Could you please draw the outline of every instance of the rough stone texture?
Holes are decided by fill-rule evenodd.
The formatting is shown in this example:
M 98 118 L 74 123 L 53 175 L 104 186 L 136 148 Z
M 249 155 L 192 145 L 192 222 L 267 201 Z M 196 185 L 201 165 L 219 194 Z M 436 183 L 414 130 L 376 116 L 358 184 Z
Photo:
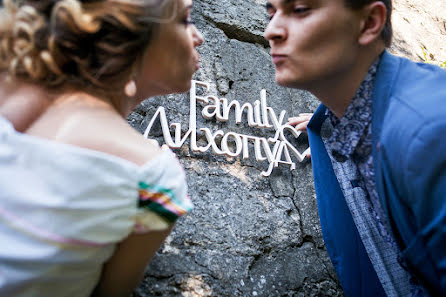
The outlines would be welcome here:
M 269 177 L 263 177 L 259 174 L 268 167 L 266 162 L 258 162 L 251 156 L 246 160 L 217 156 L 210 151 L 202 154 L 191 152 L 187 144 L 176 151 L 186 171 L 191 197 L 195 206 L 194 210 L 178 222 L 174 230 L 147 269 L 144 280 L 135 293 L 136 296 L 292 296 L 341 296 L 342 292 L 330 261 L 324 247 L 317 211 L 310 162 L 298 163 L 295 171 L 290 171 L 288 166 L 282 165 L 275 169 Z M 282 109 L 287 111 L 286 118 L 297 113 L 314 111 L 318 104 L 312 96 L 304 92 L 278 87 L 274 80 L 274 68 L 270 60 L 268 44 L 262 35 L 267 19 L 263 0 L 195 0 L 193 18 L 204 36 L 205 42 L 199 49 L 202 67 L 195 75 L 194 79 L 211 83 L 211 94 L 244 103 L 259 100 L 261 89 L 267 89 L 267 103 L 279 114 Z M 165 106 L 169 122 L 182 123 L 183 134 L 188 130 L 189 106 L 189 94 L 183 94 L 147 99 L 129 118 L 129 122 L 142 133 L 159 105 Z M 213 132 L 219 129 L 262 137 L 274 136 L 274 129 L 249 128 L 245 116 L 238 126 L 232 119 L 225 123 L 205 119 L 201 116 L 199 107 L 197 114 L 197 127 L 208 127 Z M 308 145 L 306 136 L 300 136 L 295 143 L 302 152 Z M 150 135 L 163 143 L 159 126 Z M 199 133 L 199 141 L 204 142 L 203 135 Z

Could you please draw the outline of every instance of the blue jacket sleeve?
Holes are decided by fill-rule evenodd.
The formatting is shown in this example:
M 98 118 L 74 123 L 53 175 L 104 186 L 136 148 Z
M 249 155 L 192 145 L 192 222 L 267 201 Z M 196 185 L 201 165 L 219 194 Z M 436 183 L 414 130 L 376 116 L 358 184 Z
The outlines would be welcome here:
M 416 228 L 416 235 L 404 251 L 404 255 L 413 267 L 419 272 L 428 288 L 438 296 L 446 294 L 446 138 L 446 114 L 443 119 L 434 120 L 425 124 L 418 130 L 407 149 L 407 153 L 404 166 L 407 171 L 403 173 L 406 192 L 406 203 L 414 219 L 413 223 Z

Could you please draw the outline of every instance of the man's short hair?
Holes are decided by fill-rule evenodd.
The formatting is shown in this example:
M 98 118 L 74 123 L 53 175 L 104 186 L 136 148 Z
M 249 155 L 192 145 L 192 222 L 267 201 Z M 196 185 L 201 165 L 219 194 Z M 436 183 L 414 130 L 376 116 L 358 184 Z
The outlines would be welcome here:
M 387 9 L 387 17 L 385 25 L 382 32 L 381 33 L 381 38 L 384 40 L 386 47 L 389 47 L 391 43 L 392 39 L 392 33 L 393 35 L 391 20 L 392 4 L 392 0 L 344 0 L 346 4 L 347 7 L 354 9 L 359 9 L 370 3 L 377 1 L 384 3 Z

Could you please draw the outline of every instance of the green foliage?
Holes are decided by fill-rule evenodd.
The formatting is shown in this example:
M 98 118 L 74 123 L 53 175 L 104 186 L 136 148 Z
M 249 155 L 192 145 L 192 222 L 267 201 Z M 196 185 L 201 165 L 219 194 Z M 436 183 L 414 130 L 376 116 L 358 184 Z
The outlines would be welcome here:
M 431 59 L 433 59 L 433 55 L 428 53 L 426 48 L 422 46 L 421 47 L 424 57 L 425 62 L 431 64 L 435 64 L 446 70 L 446 61 L 442 62 L 436 62 Z

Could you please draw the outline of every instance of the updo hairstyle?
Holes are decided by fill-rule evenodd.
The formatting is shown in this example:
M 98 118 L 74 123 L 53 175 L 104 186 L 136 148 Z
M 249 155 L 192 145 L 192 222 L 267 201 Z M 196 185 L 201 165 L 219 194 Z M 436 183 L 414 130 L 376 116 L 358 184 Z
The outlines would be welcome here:
M 0 71 L 5 72 L 13 79 L 17 78 L 43 84 L 47 87 L 55 87 L 67 84 L 77 87 L 99 89 L 108 92 L 119 89 L 131 78 L 133 70 L 156 31 L 160 23 L 169 21 L 176 15 L 173 0 L 35 0 L 4 0 L 4 8 L 0 8 Z

